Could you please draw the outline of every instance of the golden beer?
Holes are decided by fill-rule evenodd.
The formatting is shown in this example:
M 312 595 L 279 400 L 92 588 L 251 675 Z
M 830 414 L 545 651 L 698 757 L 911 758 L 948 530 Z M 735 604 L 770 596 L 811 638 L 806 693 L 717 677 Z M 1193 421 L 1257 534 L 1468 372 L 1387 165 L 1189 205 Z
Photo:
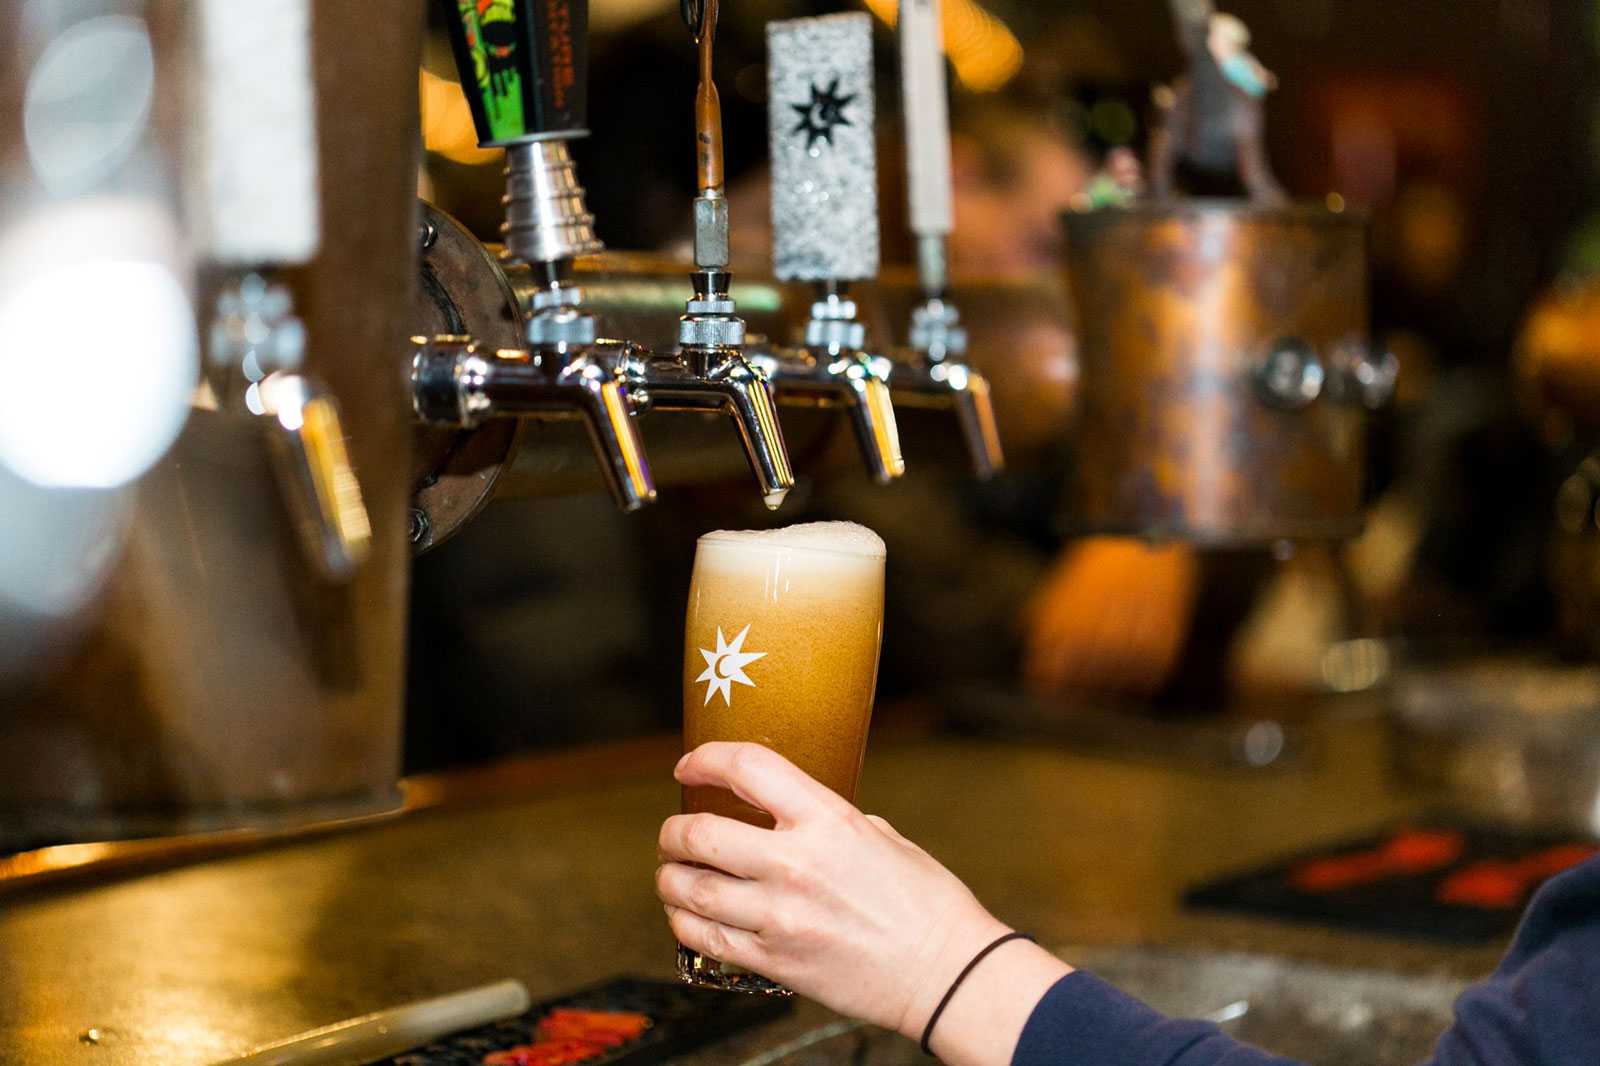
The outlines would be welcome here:
M 768 531 L 717 531 L 699 538 L 687 612 L 684 673 L 684 751 L 708 741 L 752 741 L 773 749 L 844 798 L 854 800 L 871 715 L 882 631 L 885 546 L 873 531 L 851 523 L 827 521 Z M 679 976 L 694 983 L 742 991 L 785 992 L 779 985 L 679 946 Z M 685 786 L 682 807 L 686 813 L 708 811 L 770 828 L 773 819 L 723 789 Z

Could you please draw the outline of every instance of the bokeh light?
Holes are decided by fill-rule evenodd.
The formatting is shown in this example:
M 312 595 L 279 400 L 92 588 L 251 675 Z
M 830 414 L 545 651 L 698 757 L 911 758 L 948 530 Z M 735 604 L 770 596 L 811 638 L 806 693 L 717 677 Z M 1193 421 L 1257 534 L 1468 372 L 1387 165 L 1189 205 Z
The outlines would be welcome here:
M 1022 45 L 1006 24 L 974 0 L 943 0 L 942 22 L 945 50 L 959 82 L 973 92 L 991 92 L 1002 88 L 1022 69 L 1024 56 Z M 866 8 L 892 27 L 897 20 L 899 0 L 864 0 Z
M 52 487 L 111 488 L 137 478 L 165 452 L 184 424 L 199 370 L 193 313 L 188 295 L 168 268 L 152 261 L 87 259 L 61 264 L 0 288 L 0 462 L 33 484 Z

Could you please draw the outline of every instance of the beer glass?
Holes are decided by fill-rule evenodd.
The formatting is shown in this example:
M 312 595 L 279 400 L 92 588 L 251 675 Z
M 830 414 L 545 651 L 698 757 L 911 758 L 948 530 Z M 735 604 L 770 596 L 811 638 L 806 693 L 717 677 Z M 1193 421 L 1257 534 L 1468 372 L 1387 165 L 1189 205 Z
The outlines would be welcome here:
M 687 611 L 683 683 L 685 752 L 707 741 L 752 741 L 775 750 L 845 799 L 854 801 L 873 702 L 882 629 L 885 546 L 875 532 L 851 523 L 827 522 L 756 532 L 718 531 L 699 537 Z M 735 991 L 789 994 L 780 984 L 679 945 L 677 970 L 684 982 Z M 725 790 L 708 786 L 683 787 L 683 812 L 713 812 L 770 829 L 772 818 Z

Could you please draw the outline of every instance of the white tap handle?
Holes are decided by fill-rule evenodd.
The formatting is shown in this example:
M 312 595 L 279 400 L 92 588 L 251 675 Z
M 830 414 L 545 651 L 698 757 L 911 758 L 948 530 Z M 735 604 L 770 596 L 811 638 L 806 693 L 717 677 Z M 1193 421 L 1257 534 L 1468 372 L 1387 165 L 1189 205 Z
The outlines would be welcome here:
M 197 60 L 191 91 L 193 111 L 190 178 L 197 250 L 202 257 L 226 265 L 301 264 L 315 256 L 320 240 L 315 88 L 312 65 L 310 0 L 201 0 L 192 10 Z
M 953 229 L 951 174 L 951 153 L 940 0 L 901 0 L 898 17 L 902 80 L 902 96 L 906 141 L 910 228 L 917 236 L 944 236 Z
M 846 281 L 875 277 L 880 265 L 871 17 L 863 12 L 769 22 L 767 26 L 774 274 L 779 280 Z

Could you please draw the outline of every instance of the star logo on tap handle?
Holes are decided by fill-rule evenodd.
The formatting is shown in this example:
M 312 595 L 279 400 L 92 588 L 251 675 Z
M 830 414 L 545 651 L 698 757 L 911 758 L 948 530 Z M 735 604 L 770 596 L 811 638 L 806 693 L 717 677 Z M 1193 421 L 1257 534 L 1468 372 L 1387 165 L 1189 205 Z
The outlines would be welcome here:
M 715 651 L 699 649 L 708 667 L 696 678 L 696 682 L 708 682 L 704 703 L 708 704 L 714 693 L 721 692 L 726 705 L 731 705 L 731 690 L 733 682 L 755 688 L 755 683 L 744 673 L 744 668 L 767 654 L 743 652 L 742 647 L 751 627 L 747 624 L 731 642 L 726 641 L 721 628 L 717 627 L 717 647 Z
M 856 99 L 856 93 L 843 96 L 838 95 L 839 78 L 835 77 L 826 91 L 814 84 L 810 87 L 811 97 L 809 103 L 788 105 L 802 117 L 790 132 L 796 134 L 804 132 L 807 138 L 807 149 L 813 147 L 818 139 L 825 140 L 831 147 L 833 132 L 837 127 L 854 125 L 843 114 L 843 109 Z

